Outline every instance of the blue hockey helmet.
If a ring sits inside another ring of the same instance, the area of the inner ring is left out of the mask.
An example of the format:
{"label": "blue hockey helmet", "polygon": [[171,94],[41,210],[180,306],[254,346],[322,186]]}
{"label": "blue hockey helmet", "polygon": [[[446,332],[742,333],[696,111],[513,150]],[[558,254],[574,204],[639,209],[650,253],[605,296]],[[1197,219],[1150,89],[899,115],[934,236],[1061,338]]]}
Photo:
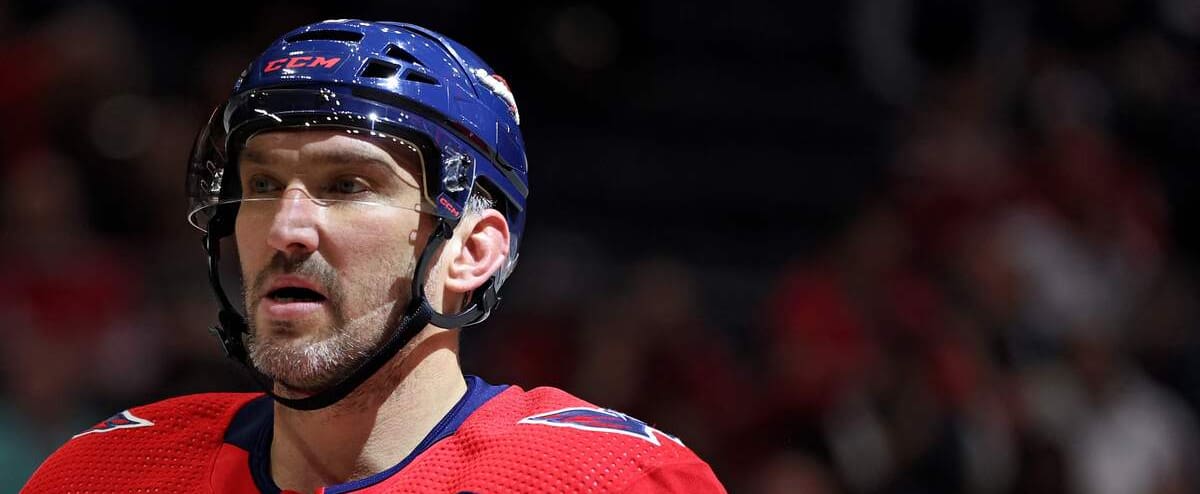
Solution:
{"label": "blue hockey helmet", "polygon": [[[197,140],[188,170],[189,222],[214,237],[230,235],[237,202],[224,204],[240,194],[236,171],[238,151],[250,137],[265,130],[301,127],[348,128],[397,136],[417,144],[423,155],[424,196],[429,210],[455,225],[471,193],[485,192],[506,217],[511,234],[510,252],[514,261],[523,229],[526,198],[528,193],[527,164],[515,101],[506,82],[470,49],[438,33],[410,24],[348,20],[330,20],[298,28],[276,40],[239,76],[229,100],[218,108]],[[501,270],[497,285],[508,275],[511,265]]]}
{"label": "blue hockey helmet", "polygon": [[[207,125],[199,133],[189,162],[186,188],[190,203],[189,221],[205,233],[204,242],[209,258],[209,278],[220,306],[219,323],[214,329],[230,357],[249,366],[243,337],[249,332],[245,318],[235,309],[221,286],[219,264],[220,239],[232,235],[241,197],[237,160],[242,147],[255,134],[275,129],[320,128],[401,139],[418,150],[421,157],[424,202],[419,209],[439,218],[412,279],[413,297],[398,328],[356,371],[324,392],[307,398],[289,399],[273,395],[281,404],[300,409],[318,409],[340,400],[376,371],[428,321],[445,328],[466,326],[485,319],[497,302],[497,290],[513,269],[523,228],[528,190],[527,165],[516,104],[508,85],[480,57],[462,45],[431,30],[409,24],[350,20],[331,20],[300,27],[275,40],[239,77],[228,100],[215,109]],[[472,194],[484,195],[506,217],[510,232],[510,259],[502,269],[470,297],[470,304],[456,315],[436,313],[425,299],[423,281],[436,248],[453,233]]]}

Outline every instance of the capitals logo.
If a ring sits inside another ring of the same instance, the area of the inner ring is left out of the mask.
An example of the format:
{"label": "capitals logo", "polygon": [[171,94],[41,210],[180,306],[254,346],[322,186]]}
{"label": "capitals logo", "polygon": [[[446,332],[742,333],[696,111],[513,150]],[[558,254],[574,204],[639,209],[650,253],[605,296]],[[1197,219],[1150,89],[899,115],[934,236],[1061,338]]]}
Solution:
{"label": "capitals logo", "polygon": [[665,437],[680,445],[684,445],[680,440],[653,427],[637,419],[613,410],[596,408],[572,407],[531,416],[518,420],[519,424],[536,424],[577,429],[588,431],[621,434],[642,439],[657,446],[661,445],[658,436]]}
{"label": "capitals logo", "polygon": [[72,437],[74,439],[86,435],[96,433],[105,433],[120,429],[126,429],[153,426],[154,422],[135,416],[128,409],[111,417],[91,428]]}

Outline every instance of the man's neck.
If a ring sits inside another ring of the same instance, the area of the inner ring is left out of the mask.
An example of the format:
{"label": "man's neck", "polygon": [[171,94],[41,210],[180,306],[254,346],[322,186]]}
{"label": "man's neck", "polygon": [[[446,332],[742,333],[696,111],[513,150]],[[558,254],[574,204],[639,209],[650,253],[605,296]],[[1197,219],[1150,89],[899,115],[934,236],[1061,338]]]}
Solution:
{"label": "man's neck", "polygon": [[321,486],[342,483],[375,474],[398,463],[408,456],[466,393],[467,387],[457,360],[457,332],[438,331],[429,336],[420,335],[387,365],[345,399],[327,408],[313,411],[298,411],[276,404],[271,456],[271,474],[279,488],[301,492],[312,492]]}

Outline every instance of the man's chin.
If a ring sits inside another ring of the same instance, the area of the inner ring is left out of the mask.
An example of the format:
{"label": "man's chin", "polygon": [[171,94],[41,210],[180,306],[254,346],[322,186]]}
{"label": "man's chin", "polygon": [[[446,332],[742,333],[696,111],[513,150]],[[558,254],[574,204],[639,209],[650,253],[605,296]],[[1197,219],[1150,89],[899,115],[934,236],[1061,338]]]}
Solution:
{"label": "man's chin", "polygon": [[277,392],[286,397],[302,397],[312,395],[329,388],[341,381],[358,367],[370,352],[371,344],[357,340],[345,332],[324,324],[270,324],[252,328],[252,336],[247,342],[251,362],[257,370],[274,381]]}
{"label": "man's chin", "polygon": [[250,352],[251,360],[256,369],[274,381],[277,392],[286,397],[302,397],[315,394],[331,387],[345,378],[360,364],[361,357],[338,352],[321,352],[323,345],[296,341],[272,341],[265,345],[255,345]]}

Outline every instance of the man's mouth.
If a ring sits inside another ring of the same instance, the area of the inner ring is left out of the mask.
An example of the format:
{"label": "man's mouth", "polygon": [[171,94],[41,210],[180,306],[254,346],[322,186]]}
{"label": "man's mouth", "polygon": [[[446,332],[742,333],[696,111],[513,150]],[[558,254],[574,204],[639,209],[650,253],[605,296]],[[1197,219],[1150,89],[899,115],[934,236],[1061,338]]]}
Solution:
{"label": "man's mouth", "polygon": [[282,303],[305,302],[322,302],[326,300],[325,296],[313,290],[301,287],[283,287],[271,291],[267,293],[266,297],[276,302]]}
{"label": "man's mouth", "polygon": [[302,320],[322,313],[328,310],[332,310],[331,302],[323,286],[315,281],[292,275],[281,275],[274,279],[268,289],[263,295],[258,310],[257,316],[273,320]]}

